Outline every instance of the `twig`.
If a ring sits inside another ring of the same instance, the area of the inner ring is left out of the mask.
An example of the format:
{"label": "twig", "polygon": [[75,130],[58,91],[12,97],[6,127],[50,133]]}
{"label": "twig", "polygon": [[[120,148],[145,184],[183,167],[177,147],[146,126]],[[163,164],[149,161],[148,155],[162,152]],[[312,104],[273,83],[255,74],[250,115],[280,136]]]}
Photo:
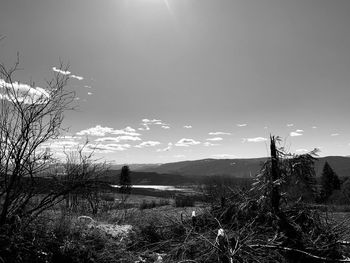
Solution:
{"label": "twig", "polygon": [[312,258],[321,260],[329,262],[350,262],[350,259],[333,259],[317,256],[302,250],[279,246],[271,245],[251,245],[248,247],[253,248],[264,248],[279,249],[293,252],[297,252],[308,256]]}
{"label": "twig", "polygon": [[340,240],[337,241],[338,244],[350,246],[350,241]]}

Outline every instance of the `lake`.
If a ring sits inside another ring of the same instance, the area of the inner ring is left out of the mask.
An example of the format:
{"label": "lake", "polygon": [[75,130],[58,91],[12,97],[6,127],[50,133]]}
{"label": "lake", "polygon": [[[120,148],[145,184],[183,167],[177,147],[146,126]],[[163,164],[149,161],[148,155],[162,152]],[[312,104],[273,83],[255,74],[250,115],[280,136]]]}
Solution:
{"label": "lake", "polygon": [[[182,188],[174,186],[164,185],[132,185],[132,188],[145,189],[151,189],[163,191],[187,191],[190,189],[186,188]],[[112,187],[114,187],[118,188],[120,186],[116,185],[112,185]]]}

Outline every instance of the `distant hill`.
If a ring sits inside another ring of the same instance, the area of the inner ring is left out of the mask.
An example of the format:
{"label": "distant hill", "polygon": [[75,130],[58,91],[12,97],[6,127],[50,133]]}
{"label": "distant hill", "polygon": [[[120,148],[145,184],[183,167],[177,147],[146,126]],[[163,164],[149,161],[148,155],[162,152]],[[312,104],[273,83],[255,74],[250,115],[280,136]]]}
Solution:
{"label": "distant hill", "polygon": [[144,170],[149,169],[156,168],[162,164],[138,164],[134,163],[132,164],[114,164],[110,165],[110,168],[113,170],[121,170],[121,169],[124,165],[128,165],[131,170],[135,171],[140,170]]}
{"label": "distant hill", "polygon": [[[153,166],[136,169],[139,172],[151,172],[161,174],[168,174],[179,175],[188,177],[189,176],[230,176],[244,178],[250,177],[250,175],[255,175],[260,169],[262,164],[267,158],[252,158],[250,159],[207,159],[191,161],[186,161],[162,164],[162,165]],[[337,174],[341,177],[350,176],[350,157],[332,156],[319,158],[315,163],[316,176],[320,176],[322,172],[323,166],[326,161],[330,164]]]}
{"label": "distant hill", "polygon": [[[131,177],[131,181],[133,185],[178,185],[191,184],[195,182],[196,179],[181,175],[161,174],[153,172],[140,172],[131,170],[130,177]],[[108,170],[107,175],[101,178],[100,179],[111,184],[118,184],[119,180],[120,170]]]}
{"label": "distant hill", "polygon": [[254,159],[207,159],[191,161],[187,161],[171,163],[162,164],[157,167],[149,167],[144,169],[140,169],[137,171],[153,172],[167,174],[172,174],[188,176],[216,176],[218,175],[223,176],[246,177],[256,174],[259,170],[262,164],[267,158],[256,158]]}

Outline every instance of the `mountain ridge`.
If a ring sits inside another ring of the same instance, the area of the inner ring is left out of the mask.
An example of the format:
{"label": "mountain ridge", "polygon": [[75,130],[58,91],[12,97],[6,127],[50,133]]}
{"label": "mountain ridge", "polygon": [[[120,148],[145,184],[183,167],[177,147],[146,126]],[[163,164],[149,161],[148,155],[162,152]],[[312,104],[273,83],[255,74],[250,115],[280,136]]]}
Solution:
{"label": "mountain ridge", "polygon": [[[153,172],[161,174],[169,174],[187,176],[230,176],[244,178],[250,177],[258,173],[263,162],[267,160],[267,157],[263,157],[259,158],[246,158],[224,159],[211,159],[209,158],[205,159],[174,162],[144,167],[141,166],[134,170],[138,172]],[[315,165],[316,177],[321,175],[324,163],[327,161],[339,176],[342,177],[350,176],[350,158],[342,156],[328,156],[316,158]]]}

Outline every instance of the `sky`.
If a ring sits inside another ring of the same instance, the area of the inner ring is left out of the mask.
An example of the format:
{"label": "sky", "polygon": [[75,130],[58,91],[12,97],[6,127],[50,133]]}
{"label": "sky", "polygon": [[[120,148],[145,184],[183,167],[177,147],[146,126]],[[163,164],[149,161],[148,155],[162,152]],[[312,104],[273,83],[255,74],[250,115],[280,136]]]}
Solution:
{"label": "sky", "polygon": [[[227,0],[64,0],[1,0],[0,17],[0,62],[10,66],[15,60],[18,51],[20,55],[21,70],[16,73],[16,80],[24,85],[34,81],[37,87],[45,88],[45,81],[55,74],[67,74],[70,78],[67,88],[76,92],[76,110],[66,112],[63,126],[68,129],[58,140],[49,142],[44,146],[58,154],[64,149],[74,149],[88,140],[86,148],[93,149],[97,158],[116,163],[159,163],[208,158],[246,158],[268,156],[268,138],[270,134],[280,136],[286,149],[294,153],[304,153],[318,147],[320,156],[337,155],[350,156],[350,86],[350,0],[261,0],[249,1]],[[70,66],[68,72],[59,69],[60,61]]]}

